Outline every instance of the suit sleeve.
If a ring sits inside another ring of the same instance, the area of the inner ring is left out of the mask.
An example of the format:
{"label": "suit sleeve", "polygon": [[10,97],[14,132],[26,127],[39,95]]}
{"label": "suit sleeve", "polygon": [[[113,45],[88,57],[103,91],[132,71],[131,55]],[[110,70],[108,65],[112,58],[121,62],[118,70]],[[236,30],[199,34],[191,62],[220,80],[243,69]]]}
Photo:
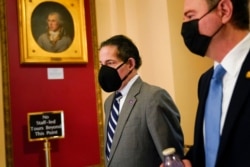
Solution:
{"label": "suit sleeve", "polygon": [[180,115],[178,110],[172,99],[168,93],[164,90],[163,89],[159,89],[150,97],[146,113],[146,116],[148,128],[153,140],[158,152],[162,159],[163,161],[162,151],[166,148],[173,147],[175,148],[177,153],[182,157],[183,157],[183,133],[180,124]]}

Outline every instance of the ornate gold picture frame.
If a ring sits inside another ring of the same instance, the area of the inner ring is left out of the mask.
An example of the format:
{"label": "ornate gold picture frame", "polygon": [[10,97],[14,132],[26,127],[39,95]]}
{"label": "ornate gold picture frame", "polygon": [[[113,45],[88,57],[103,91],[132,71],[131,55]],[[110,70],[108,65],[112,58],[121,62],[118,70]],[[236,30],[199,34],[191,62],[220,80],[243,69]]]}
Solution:
{"label": "ornate gold picture frame", "polygon": [[20,55],[20,60],[21,64],[37,63],[38,64],[53,64],[76,63],[87,63],[88,59],[87,54],[87,45],[85,21],[84,4],[84,0],[42,0],[38,1],[32,0],[18,0],[19,27]]}

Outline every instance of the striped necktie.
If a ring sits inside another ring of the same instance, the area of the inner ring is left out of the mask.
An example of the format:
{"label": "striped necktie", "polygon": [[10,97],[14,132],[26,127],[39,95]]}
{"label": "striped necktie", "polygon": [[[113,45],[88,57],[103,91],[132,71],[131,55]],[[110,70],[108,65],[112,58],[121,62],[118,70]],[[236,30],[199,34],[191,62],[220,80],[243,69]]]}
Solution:
{"label": "striped necktie", "polygon": [[107,134],[106,151],[106,156],[109,161],[110,150],[111,152],[111,147],[113,139],[113,138],[115,131],[119,116],[119,106],[120,100],[122,97],[122,95],[119,91],[115,96],[111,110],[108,123],[107,128]]}
{"label": "striped necktie", "polygon": [[220,141],[220,122],[222,106],[222,79],[226,71],[220,64],[215,68],[213,76],[210,82],[210,86],[205,109],[205,145],[206,163],[206,167],[214,167],[216,162],[217,154]]}

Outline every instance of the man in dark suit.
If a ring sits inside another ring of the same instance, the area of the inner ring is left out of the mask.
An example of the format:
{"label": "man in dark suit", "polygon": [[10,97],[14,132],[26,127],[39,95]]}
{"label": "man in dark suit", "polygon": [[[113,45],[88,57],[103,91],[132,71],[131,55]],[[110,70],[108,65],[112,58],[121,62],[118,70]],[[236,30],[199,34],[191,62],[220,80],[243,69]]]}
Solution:
{"label": "man in dark suit", "polygon": [[[197,111],[195,126],[194,141],[193,145],[183,161],[186,167],[246,167],[250,167],[250,129],[249,131],[250,123],[250,54],[249,11],[249,0],[184,0],[184,22],[182,28],[182,35],[186,45],[192,53],[202,56],[206,56],[214,60],[214,68],[210,69],[201,76],[198,87],[198,95],[199,103]],[[225,69],[225,73],[222,79],[222,105],[220,106],[221,114],[219,121],[220,126],[218,134],[219,143],[213,155],[207,147],[212,139],[212,135],[209,135],[206,129],[209,125],[207,123],[216,123],[213,121],[206,121],[206,116],[210,115],[217,106],[208,106],[208,98],[211,87],[211,83],[213,73],[216,66],[221,66]],[[214,161],[212,165],[208,165],[210,159],[208,158],[215,155]]]}
{"label": "man in dark suit", "polygon": [[[138,49],[130,39],[122,35],[116,35],[101,43],[99,54],[99,58],[101,66],[98,77],[100,85],[105,92],[113,92],[106,100],[104,105],[105,117],[104,137],[105,165],[111,167],[158,167],[163,160],[162,152],[165,148],[174,147],[179,155],[183,157],[183,135],[180,123],[180,115],[178,110],[169,94],[164,89],[151,85],[142,81],[137,71],[141,65],[141,60]],[[122,95],[117,101],[119,101],[119,107],[115,107],[118,115],[118,122],[116,114],[111,111],[114,98],[119,91]]]}

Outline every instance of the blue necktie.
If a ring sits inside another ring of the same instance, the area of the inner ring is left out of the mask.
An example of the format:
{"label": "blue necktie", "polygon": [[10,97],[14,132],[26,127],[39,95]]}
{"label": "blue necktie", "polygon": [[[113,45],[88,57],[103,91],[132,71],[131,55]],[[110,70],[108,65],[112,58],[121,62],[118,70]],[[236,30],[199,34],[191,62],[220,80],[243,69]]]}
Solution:
{"label": "blue necktie", "polygon": [[115,132],[116,127],[119,116],[119,103],[122,96],[122,95],[119,91],[115,96],[111,110],[108,123],[107,128],[107,134],[106,151],[106,156],[109,161],[109,157],[112,143],[114,134]]}
{"label": "blue necktie", "polygon": [[215,68],[214,73],[210,82],[210,86],[205,109],[205,145],[206,163],[206,167],[214,167],[216,161],[219,143],[220,141],[220,122],[222,106],[222,79],[226,71],[220,64]]}

